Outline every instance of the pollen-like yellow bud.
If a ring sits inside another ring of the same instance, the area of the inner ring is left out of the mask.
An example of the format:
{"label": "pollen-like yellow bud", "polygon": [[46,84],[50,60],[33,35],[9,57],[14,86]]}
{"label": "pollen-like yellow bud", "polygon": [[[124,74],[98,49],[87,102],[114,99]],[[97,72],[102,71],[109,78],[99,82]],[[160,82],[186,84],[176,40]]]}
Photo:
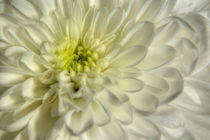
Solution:
{"label": "pollen-like yellow bud", "polygon": [[[87,73],[94,69],[97,69],[97,67],[96,63],[99,59],[100,58],[100,54],[98,54],[105,50],[105,46],[101,45],[100,44],[99,46],[100,42],[98,39],[94,40],[91,41],[92,44],[89,45],[93,45],[91,46],[96,47],[95,50],[90,48],[84,47],[88,45],[86,44],[84,45],[76,42],[76,41],[69,39],[69,37],[64,37],[64,38],[61,43],[59,43],[55,53],[61,61],[60,68],[69,72],[71,76],[75,76],[77,73],[77,72],[81,73],[83,72]],[[97,48],[97,47],[101,47],[102,48]],[[99,68],[98,71],[100,71]]]}

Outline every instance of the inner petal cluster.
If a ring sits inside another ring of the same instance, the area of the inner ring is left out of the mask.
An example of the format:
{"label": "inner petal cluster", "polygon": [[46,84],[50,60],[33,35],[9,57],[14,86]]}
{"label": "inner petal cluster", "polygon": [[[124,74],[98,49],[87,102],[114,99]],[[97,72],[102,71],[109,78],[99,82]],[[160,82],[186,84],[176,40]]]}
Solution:
{"label": "inner petal cluster", "polygon": [[[59,59],[61,63],[60,66],[60,68],[67,71],[72,74],[79,73],[77,72],[85,73],[83,72],[87,73],[95,69],[98,69],[96,64],[100,57],[100,54],[95,50],[90,48],[92,47],[87,45],[88,44],[81,43],[71,39],[67,36],[65,36],[63,40],[56,46],[55,53],[56,55]],[[96,41],[92,43],[94,44]]]}

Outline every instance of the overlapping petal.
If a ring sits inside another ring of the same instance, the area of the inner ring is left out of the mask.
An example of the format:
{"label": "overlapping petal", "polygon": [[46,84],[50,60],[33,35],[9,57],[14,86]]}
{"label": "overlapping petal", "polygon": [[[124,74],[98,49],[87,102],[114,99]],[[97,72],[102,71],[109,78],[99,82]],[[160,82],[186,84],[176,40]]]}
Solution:
{"label": "overlapping petal", "polygon": [[[209,67],[209,31],[208,26],[210,22],[208,14],[209,2],[205,0],[198,2],[193,2],[189,9],[181,7],[179,1],[176,6],[176,0],[13,0],[9,1],[3,0],[0,4],[0,112],[0,140],[84,140],[137,140],[141,139],[148,140],[199,140],[207,140],[209,136],[209,117]],[[190,3],[184,0],[184,5],[190,5]],[[199,9],[196,5],[203,6]]]}

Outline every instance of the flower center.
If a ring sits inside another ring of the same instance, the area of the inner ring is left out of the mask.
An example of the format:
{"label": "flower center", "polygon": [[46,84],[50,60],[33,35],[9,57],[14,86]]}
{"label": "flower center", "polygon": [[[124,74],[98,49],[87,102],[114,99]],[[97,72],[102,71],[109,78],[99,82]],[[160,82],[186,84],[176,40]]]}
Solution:
{"label": "flower center", "polygon": [[65,36],[61,43],[58,46],[55,52],[55,53],[61,61],[61,63],[60,65],[61,69],[66,70],[71,73],[80,72],[89,72],[93,69],[96,68],[96,63],[99,58],[99,54],[95,51],[91,50],[87,47],[83,47],[85,46],[81,44],[76,42],[77,41],[72,40]]}

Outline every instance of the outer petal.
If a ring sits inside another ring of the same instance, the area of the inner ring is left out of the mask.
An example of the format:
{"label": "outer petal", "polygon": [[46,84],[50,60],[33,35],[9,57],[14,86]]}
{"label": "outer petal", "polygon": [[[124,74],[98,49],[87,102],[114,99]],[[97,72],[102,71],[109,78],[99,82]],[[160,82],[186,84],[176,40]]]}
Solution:
{"label": "outer petal", "polygon": [[[35,116],[34,114],[28,125],[28,132],[29,140],[32,140],[45,139],[50,129],[52,129],[52,127],[57,119],[58,118],[51,118],[50,113],[50,107],[46,105],[45,107],[41,107],[36,113]],[[44,124],[46,125],[43,125]]]}
{"label": "outer petal", "polygon": [[30,52],[26,52],[22,57],[21,59],[21,63],[22,67],[28,68],[27,69],[32,71],[33,72],[37,73],[45,71],[44,70],[44,69],[40,62],[39,63],[39,59],[38,56]]}
{"label": "outer petal", "polygon": [[14,110],[13,111],[19,107],[21,106],[24,101],[23,98],[22,98],[20,93],[21,93],[20,87],[18,86],[14,86],[10,88],[4,92],[0,99],[0,109],[2,112],[2,110],[6,111],[10,111]]}
{"label": "outer petal", "polygon": [[22,96],[28,98],[32,99],[36,99],[38,98],[42,99],[43,95],[47,92],[48,88],[43,86],[37,79],[32,78],[27,80],[23,83],[22,88]]}
{"label": "outer petal", "polygon": [[125,103],[125,104],[120,105],[122,106],[117,106],[109,105],[109,109],[113,116],[115,118],[121,122],[125,124],[128,124],[132,122],[133,118],[133,111],[131,105],[129,103]]}
{"label": "outer petal", "polygon": [[116,140],[118,139],[123,140],[127,140],[128,138],[125,132],[120,126],[119,124],[113,121],[104,126],[99,128],[99,130],[101,134],[104,138],[106,140]]}
{"label": "outer petal", "polygon": [[91,127],[93,123],[91,113],[86,109],[87,110],[76,112],[69,112],[65,117],[65,123],[67,127],[70,132],[71,133],[75,135],[78,135],[82,133],[90,127]]}
{"label": "outer petal", "polygon": [[20,73],[19,70],[14,69],[9,67],[0,67],[0,85],[3,86],[10,86],[23,82],[26,78],[26,76]]}
{"label": "outer petal", "polygon": [[146,54],[147,50],[146,51],[146,47],[142,46],[134,46],[129,48],[128,48],[124,50],[117,56],[116,57],[113,61],[109,67],[120,67],[120,68],[133,66],[137,64],[143,59]]}
{"label": "outer petal", "polygon": [[35,8],[33,4],[32,5],[29,1],[23,0],[13,0],[12,3],[17,9],[21,11],[21,13],[25,14],[27,17],[32,18],[38,18],[39,16],[39,14]]}
{"label": "outer petal", "polygon": [[122,34],[120,38],[120,44],[126,48],[128,47],[137,45],[148,46],[151,42],[153,38],[154,30],[154,25],[152,23],[148,22],[142,22],[144,23],[133,25],[134,26],[129,26],[129,24],[123,28]]}
{"label": "outer petal", "polygon": [[155,96],[150,93],[143,90],[144,91],[142,91],[138,93],[131,94],[129,95],[130,99],[130,103],[139,111],[143,113],[153,113],[156,109],[158,106],[158,100]]}
{"label": "outer petal", "polygon": [[94,123],[98,126],[104,125],[108,123],[110,119],[110,117],[106,109],[99,103],[95,101],[95,102],[92,103],[92,109],[91,109],[94,121]]}
{"label": "outer petal", "polygon": [[140,91],[143,87],[144,86],[143,82],[137,79],[133,78],[122,78],[117,80],[119,88],[125,91],[130,92],[136,92]]}
{"label": "outer petal", "polygon": [[134,114],[133,119],[133,123],[126,126],[126,130],[131,133],[137,136],[144,138],[148,138],[154,140],[159,139],[160,137],[160,133],[158,129],[154,124],[149,121],[145,120],[144,118],[139,116],[138,114]]}
{"label": "outer petal", "polygon": [[142,62],[139,63],[138,68],[144,70],[148,70],[159,67],[163,65],[168,63],[175,58],[175,56],[176,50],[173,48],[169,46],[157,46],[159,47],[154,47],[150,49],[149,50],[147,55]]}
{"label": "outer petal", "polygon": [[54,10],[55,8],[55,1],[53,0],[44,0],[46,1],[41,0],[37,0],[38,7],[39,7],[43,14],[44,15],[48,15],[50,11]]}

